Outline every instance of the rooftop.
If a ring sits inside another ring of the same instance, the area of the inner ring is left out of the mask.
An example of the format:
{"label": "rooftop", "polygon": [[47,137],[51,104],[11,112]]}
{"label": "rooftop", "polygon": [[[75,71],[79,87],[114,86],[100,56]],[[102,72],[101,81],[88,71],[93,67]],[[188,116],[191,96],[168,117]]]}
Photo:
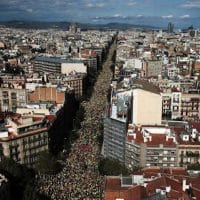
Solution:
{"label": "rooftop", "polygon": [[[165,197],[169,200],[182,198],[187,200],[191,194],[199,200],[200,189],[199,191],[200,179],[197,177],[192,177],[188,175],[185,169],[181,168],[168,168],[164,169],[157,167],[149,167],[141,170],[137,175],[132,175],[132,180],[135,176],[134,180],[138,178],[138,183],[132,181],[132,185],[123,186],[121,181],[123,177],[121,176],[106,177],[105,189],[105,193],[106,200],[114,200],[117,198],[122,198],[125,200],[132,200],[134,195],[134,200],[139,200],[143,198],[146,198],[158,195]],[[139,181],[140,178],[143,181]]]}
{"label": "rooftop", "polygon": [[36,56],[36,59],[35,57],[34,61],[38,61],[52,63],[58,64],[67,63],[83,63],[81,60],[68,58],[69,59],[60,57],[48,56],[44,56],[38,55],[40,56]]}
{"label": "rooftop", "polygon": [[145,143],[147,146],[148,147],[158,147],[161,145],[163,145],[165,147],[176,147],[176,140],[175,136],[168,127],[160,126],[133,126],[129,125],[127,136],[127,140],[130,142],[134,141],[137,144]]}

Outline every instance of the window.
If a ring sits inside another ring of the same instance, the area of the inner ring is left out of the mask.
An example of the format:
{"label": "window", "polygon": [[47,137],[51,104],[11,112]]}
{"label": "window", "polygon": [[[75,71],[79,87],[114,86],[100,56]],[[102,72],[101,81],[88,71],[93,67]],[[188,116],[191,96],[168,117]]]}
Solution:
{"label": "window", "polygon": [[179,95],[180,94],[174,94],[173,97],[173,102],[178,103],[180,98]]}
{"label": "window", "polygon": [[17,99],[17,96],[15,92],[12,92],[11,95],[12,100],[13,99]]}
{"label": "window", "polygon": [[168,150],[167,152],[165,149],[164,154],[168,154]]}
{"label": "window", "polygon": [[173,111],[178,111],[179,109],[179,107],[177,106],[173,106]]}

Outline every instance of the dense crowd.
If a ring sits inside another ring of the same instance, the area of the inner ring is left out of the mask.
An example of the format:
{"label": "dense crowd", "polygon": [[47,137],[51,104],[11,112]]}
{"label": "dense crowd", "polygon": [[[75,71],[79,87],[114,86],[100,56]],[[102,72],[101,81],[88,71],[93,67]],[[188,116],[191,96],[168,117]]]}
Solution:
{"label": "dense crowd", "polygon": [[98,138],[102,133],[101,127],[106,105],[107,99],[107,94],[110,86],[110,82],[112,77],[112,73],[110,67],[112,63],[112,57],[114,50],[114,46],[111,45],[110,52],[101,72],[100,73],[94,86],[92,95],[89,101],[83,102],[82,105],[85,111],[85,115],[84,119],[81,123],[81,129],[78,130],[79,137],[72,145],[70,153],[66,159],[64,168],[59,174],[55,175],[40,175],[38,182],[40,192],[44,193],[52,199],[55,200],[65,200],[63,199],[71,200],[82,200],[103,199],[103,192],[102,187],[104,184],[104,178],[98,174],[98,163],[100,155],[100,148],[98,142]]}

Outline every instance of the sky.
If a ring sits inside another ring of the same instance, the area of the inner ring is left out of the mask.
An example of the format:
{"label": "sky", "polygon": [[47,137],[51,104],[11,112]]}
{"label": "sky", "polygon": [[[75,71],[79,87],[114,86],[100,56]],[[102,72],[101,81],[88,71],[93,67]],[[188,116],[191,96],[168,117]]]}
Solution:
{"label": "sky", "polygon": [[121,22],[136,24],[142,24],[160,26],[165,25],[170,22],[174,23],[177,26],[190,26],[188,25],[200,26],[200,0],[0,0],[0,21],[19,20],[44,21],[68,21],[90,23],[98,23]]}

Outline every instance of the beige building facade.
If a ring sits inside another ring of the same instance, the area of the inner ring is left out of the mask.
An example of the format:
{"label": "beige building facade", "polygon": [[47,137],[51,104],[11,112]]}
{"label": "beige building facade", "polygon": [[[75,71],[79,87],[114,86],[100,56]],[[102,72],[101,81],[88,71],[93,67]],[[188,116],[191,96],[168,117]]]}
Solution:
{"label": "beige building facade", "polygon": [[161,95],[157,93],[153,93],[142,89],[134,89],[133,92],[133,114],[132,123],[135,124],[155,125],[159,125],[161,124],[162,114],[162,102]]}

